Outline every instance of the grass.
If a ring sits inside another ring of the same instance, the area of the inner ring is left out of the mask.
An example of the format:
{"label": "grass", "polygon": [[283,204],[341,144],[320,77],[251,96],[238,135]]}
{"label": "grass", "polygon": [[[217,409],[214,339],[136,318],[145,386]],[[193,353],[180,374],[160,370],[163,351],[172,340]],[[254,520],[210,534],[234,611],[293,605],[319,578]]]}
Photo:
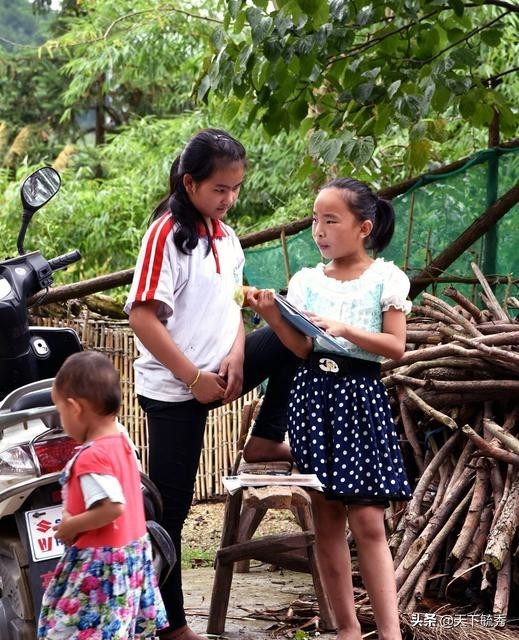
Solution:
{"label": "grass", "polygon": [[208,550],[185,547],[182,548],[182,558],[181,565],[183,569],[188,569],[200,567],[212,567],[214,563],[215,553],[214,551]]}

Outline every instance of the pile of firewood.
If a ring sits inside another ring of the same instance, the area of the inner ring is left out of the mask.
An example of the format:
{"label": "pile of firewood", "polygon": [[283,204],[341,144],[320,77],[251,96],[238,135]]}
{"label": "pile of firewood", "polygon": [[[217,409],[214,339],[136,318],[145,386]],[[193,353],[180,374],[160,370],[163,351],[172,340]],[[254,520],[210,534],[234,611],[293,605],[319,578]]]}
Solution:
{"label": "pile of firewood", "polygon": [[408,349],[401,361],[384,363],[383,378],[396,409],[409,469],[414,473],[415,487],[411,501],[393,510],[389,523],[390,544],[394,557],[400,609],[408,616],[447,605],[465,611],[485,611],[501,621],[518,616],[519,588],[519,450],[518,427],[519,405],[519,323],[515,317],[519,304],[515,298],[508,298],[504,307],[500,305],[479,269],[472,265],[484,291],[480,295],[485,307],[481,310],[452,287],[443,292],[454,304],[425,293],[408,323]]}

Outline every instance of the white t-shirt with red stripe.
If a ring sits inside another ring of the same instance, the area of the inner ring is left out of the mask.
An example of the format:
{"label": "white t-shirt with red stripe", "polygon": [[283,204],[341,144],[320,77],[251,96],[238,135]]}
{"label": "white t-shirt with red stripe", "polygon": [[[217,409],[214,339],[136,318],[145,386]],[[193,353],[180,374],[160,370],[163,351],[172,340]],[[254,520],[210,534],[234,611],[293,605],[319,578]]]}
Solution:
{"label": "white t-shirt with red stripe", "polygon": [[[143,239],[130,292],[124,310],[129,313],[133,303],[154,300],[160,302],[159,318],[181,351],[200,369],[216,372],[235,341],[241,321],[241,308],[239,302],[239,294],[242,290],[244,255],[238,239],[231,227],[218,221],[213,221],[213,233],[208,251],[207,236],[201,234],[197,245],[188,256],[177,250],[173,240],[174,223],[171,215],[166,213],[151,224]],[[193,397],[185,384],[151,354],[137,338],[137,345],[140,355],[134,363],[136,393],[149,398],[169,402],[185,401]]]}

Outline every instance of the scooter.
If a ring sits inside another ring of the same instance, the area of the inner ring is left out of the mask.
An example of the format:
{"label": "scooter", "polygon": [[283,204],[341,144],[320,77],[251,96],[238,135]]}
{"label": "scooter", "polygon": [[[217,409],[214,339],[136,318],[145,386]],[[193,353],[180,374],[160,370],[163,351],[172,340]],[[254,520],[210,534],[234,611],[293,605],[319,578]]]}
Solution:
{"label": "scooter", "polygon": [[[28,301],[38,295],[36,302],[41,302],[53,280],[53,273],[79,260],[82,256],[76,250],[46,261],[39,250],[26,253],[23,245],[28,226],[34,213],[48,202],[59,190],[61,183],[60,175],[52,167],[44,167],[27,177],[21,188],[23,211],[22,222],[17,241],[18,256],[0,262],[0,640],[34,640],[43,592],[64,549],[63,545],[54,538],[52,526],[61,520],[61,487],[59,483],[60,472],[74,453],[77,445],[63,430],[51,398],[52,381],[60,366],[70,354],[83,350],[77,332],[69,328],[30,327],[28,321]],[[155,569],[160,583],[167,577],[176,560],[175,551],[171,538],[159,524],[162,514],[161,495],[146,475],[141,472],[141,476],[148,531],[152,539]]]}

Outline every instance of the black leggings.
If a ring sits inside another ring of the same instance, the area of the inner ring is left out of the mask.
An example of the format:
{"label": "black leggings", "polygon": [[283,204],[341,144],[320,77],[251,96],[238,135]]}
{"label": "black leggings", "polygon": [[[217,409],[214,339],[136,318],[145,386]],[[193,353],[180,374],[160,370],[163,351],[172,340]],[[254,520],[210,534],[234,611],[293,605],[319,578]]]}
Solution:
{"label": "black leggings", "polygon": [[[147,415],[149,442],[149,475],[161,494],[164,505],[164,514],[162,524],[171,536],[177,553],[177,562],[161,590],[171,629],[176,629],[186,624],[183,602],[181,571],[181,532],[192,502],[196,475],[203,442],[205,425],[210,406],[201,404],[195,399],[183,402],[170,403],[139,396],[140,403]],[[254,435],[282,442],[286,430],[286,414],[289,392],[296,369],[301,361],[285,348],[268,326],[247,334],[245,348],[243,393],[250,391],[268,378],[268,383],[253,431]]]}

